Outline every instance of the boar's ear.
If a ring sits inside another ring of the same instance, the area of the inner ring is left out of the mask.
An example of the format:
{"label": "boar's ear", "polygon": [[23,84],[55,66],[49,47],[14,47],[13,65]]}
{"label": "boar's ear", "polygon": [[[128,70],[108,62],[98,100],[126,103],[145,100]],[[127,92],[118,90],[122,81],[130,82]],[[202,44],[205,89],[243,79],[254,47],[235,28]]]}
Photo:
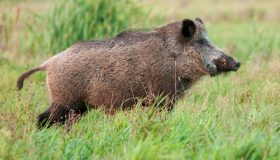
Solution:
{"label": "boar's ear", "polygon": [[196,16],[195,21],[196,21],[202,24],[204,24],[201,18],[197,17]]}
{"label": "boar's ear", "polygon": [[184,37],[188,38],[192,38],[192,37],[195,33],[196,29],[196,25],[195,25],[194,21],[193,21],[189,19],[184,19],[182,22],[182,27],[181,31]]}

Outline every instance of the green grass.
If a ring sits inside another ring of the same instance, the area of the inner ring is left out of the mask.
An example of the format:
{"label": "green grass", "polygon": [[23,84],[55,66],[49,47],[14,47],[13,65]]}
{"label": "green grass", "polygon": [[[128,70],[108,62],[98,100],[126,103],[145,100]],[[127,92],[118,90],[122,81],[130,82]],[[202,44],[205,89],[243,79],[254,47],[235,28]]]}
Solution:
{"label": "green grass", "polygon": [[[45,74],[39,73],[27,80],[22,91],[18,93],[15,90],[16,79],[21,73],[45,60],[49,56],[35,53],[14,52],[13,48],[4,51],[0,49],[0,159],[152,159],[257,159],[280,159],[280,44],[279,22],[271,22],[267,20],[250,19],[245,21],[241,19],[237,21],[226,20],[211,22],[206,22],[209,36],[217,46],[222,48],[231,55],[241,61],[242,65],[239,71],[235,73],[226,74],[215,77],[205,77],[189,90],[185,98],[179,101],[174,111],[170,113],[153,110],[145,110],[138,108],[129,111],[119,112],[115,115],[109,116],[98,110],[92,110],[77,123],[72,128],[69,132],[62,127],[54,127],[38,131],[36,127],[36,117],[47,108],[49,101],[44,80]],[[30,30],[22,28],[27,34]],[[13,46],[13,41],[8,43]],[[8,16],[13,17],[11,12]]]}

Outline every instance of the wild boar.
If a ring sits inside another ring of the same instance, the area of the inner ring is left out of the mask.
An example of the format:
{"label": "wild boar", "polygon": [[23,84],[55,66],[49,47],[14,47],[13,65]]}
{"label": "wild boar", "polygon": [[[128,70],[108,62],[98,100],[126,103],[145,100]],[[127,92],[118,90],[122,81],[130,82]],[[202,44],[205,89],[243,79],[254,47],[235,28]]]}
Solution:
{"label": "wild boar", "polygon": [[17,81],[17,89],[20,90],[23,86],[23,81],[32,74],[38,71],[46,71],[47,75],[46,80],[51,103],[50,107],[44,112],[38,116],[38,124],[39,128],[50,126],[54,123],[64,123],[69,117],[70,111],[79,114],[83,114],[89,108],[94,108],[101,107],[106,110],[110,111],[114,111],[120,108],[128,108],[134,106],[139,99],[161,95],[167,96],[168,102],[166,106],[172,108],[174,101],[202,76],[207,75],[215,76],[222,72],[235,71],[240,67],[240,63],[224,53],[213,45],[209,40],[203,23],[200,18],[195,18],[195,20],[187,19],[170,23],[161,27],[155,28],[149,31],[135,30],[130,30],[122,32],[110,39],[81,42],[75,44],[64,51],[48,59],[45,63],[22,74]]}

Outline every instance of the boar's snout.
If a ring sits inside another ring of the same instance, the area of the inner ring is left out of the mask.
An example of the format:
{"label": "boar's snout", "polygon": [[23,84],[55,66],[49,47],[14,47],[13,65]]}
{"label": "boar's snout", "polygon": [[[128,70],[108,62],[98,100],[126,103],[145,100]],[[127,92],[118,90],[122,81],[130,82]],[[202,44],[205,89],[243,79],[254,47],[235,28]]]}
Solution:
{"label": "boar's snout", "polygon": [[236,61],[231,57],[224,54],[222,57],[216,60],[215,61],[215,62],[217,69],[218,72],[223,72],[236,71],[240,68],[241,64],[240,62]]}
{"label": "boar's snout", "polygon": [[233,71],[237,71],[241,64],[240,62],[236,62],[233,66],[234,66],[233,69]]}

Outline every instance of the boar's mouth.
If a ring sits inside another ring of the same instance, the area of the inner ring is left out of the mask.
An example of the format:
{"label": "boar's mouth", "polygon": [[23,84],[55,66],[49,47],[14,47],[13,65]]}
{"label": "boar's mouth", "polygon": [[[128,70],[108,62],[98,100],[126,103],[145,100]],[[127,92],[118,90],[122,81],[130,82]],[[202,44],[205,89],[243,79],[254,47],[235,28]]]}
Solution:
{"label": "boar's mouth", "polygon": [[208,74],[209,72],[210,76],[212,76],[212,77],[217,75],[221,73],[222,72],[220,72],[217,70],[212,68],[208,68]]}
{"label": "boar's mouth", "polygon": [[202,58],[203,63],[204,67],[210,75],[211,76],[215,76],[219,74],[219,70],[218,72],[217,67],[212,61],[209,61],[209,59],[206,59]]}

